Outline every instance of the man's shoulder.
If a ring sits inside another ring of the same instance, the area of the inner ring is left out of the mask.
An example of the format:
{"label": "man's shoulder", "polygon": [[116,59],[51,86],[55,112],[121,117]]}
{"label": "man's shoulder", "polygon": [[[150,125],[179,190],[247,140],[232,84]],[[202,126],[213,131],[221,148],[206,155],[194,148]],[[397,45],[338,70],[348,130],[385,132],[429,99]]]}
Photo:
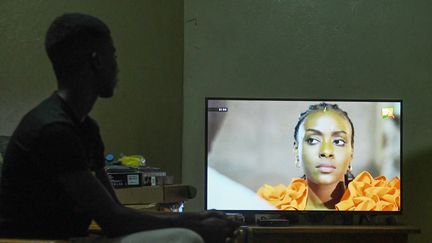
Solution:
{"label": "man's shoulder", "polygon": [[51,124],[60,123],[74,125],[71,115],[64,109],[63,105],[59,99],[54,95],[44,100],[38,105],[26,114],[22,119],[22,123],[26,125],[30,125],[34,128],[41,128],[47,125]]}
{"label": "man's shoulder", "polygon": [[66,127],[73,129],[75,125],[72,119],[69,114],[65,111],[60,102],[51,96],[43,101],[38,105],[27,113],[24,116],[19,123],[13,134],[11,139],[14,140],[18,139],[18,142],[26,147],[31,145],[37,138],[42,130],[46,128],[55,127],[59,126]]}

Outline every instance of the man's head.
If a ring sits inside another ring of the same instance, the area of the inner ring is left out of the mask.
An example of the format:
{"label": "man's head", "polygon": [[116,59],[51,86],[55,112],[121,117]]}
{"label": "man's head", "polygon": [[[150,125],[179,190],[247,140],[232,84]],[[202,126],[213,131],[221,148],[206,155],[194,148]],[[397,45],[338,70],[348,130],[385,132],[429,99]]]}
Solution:
{"label": "man's head", "polygon": [[58,82],[59,89],[75,89],[90,88],[101,97],[112,97],[117,81],[117,64],[115,58],[115,50],[109,28],[100,20],[94,17],[84,14],[73,13],[69,14],[65,14],[55,19],[47,31],[45,42],[45,47],[54,69]]}

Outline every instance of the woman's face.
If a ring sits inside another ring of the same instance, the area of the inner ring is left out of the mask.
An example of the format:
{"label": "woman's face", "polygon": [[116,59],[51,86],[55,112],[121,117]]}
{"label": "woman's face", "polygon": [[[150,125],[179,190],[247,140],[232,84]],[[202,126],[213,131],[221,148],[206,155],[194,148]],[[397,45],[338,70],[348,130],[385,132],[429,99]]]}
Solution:
{"label": "woman's face", "polygon": [[318,184],[333,184],[344,180],[344,176],[352,159],[353,150],[351,142],[352,130],[349,121],[339,112],[332,110],[318,111],[310,113],[299,127],[297,142],[294,147],[297,158],[302,165],[306,176],[309,181]]}

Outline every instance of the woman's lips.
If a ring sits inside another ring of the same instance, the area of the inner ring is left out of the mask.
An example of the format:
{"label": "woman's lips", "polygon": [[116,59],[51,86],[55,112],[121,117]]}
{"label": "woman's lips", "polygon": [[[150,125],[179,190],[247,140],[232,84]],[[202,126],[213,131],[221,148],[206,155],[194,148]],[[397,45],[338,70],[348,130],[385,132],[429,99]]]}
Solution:
{"label": "woman's lips", "polygon": [[322,173],[329,173],[333,172],[336,168],[335,166],[331,164],[326,164],[327,163],[323,164],[320,164],[315,167]]}

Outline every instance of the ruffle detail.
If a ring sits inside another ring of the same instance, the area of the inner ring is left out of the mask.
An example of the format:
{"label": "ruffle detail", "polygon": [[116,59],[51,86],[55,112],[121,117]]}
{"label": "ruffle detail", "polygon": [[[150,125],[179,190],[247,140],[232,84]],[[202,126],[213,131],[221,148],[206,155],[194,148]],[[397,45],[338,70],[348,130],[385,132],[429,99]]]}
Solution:
{"label": "ruffle detail", "polygon": [[[348,185],[348,189],[344,193],[340,202],[335,205],[336,210],[343,211],[396,211],[400,210],[400,179],[396,177],[389,181],[383,176],[373,178],[368,171],[363,171]],[[257,194],[259,196],[279,210],[304,210],[306,206],[308,191],[307,181],[300,178],[294,178],[288,186],[280,184],[274,187],[266,184],[258,189]]]}
{"label": "ruffle detail", "polygon": [[336,209],[342,211],[398,211],[400,208],[400,179],[396,177],[389,181],[383,176],[373,178],[367,171],[363,171],[348,185],[348,189],[344,193],[340,202],[336,205]]}
{"label": "ruffle detail", "polygon": [[274,187],[267,184],[264,185],[258,189],[257,194],[259,196],[274,206],[278,209],[283,210],[305,210],[308,192],[307,182],[303,179],[299,178],[294,178],[288,186],[281,184]]}

